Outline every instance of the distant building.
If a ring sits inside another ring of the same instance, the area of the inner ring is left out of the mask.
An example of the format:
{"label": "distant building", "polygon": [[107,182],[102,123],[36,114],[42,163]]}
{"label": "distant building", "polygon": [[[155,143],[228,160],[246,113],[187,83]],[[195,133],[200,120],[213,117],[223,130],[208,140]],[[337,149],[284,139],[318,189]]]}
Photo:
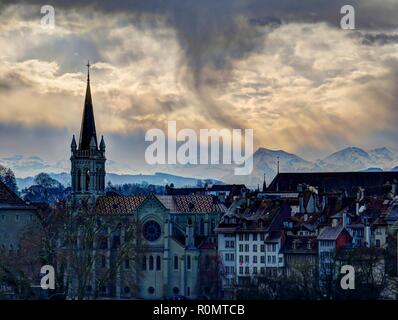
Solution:
{"label": "distant building", "polygon": [[385,171],[381,172],[321,172],[287,173],[279,173],[274,179],[268,187],[267,192],[296,192],[299,185],[301,184],[305,184],[316,187],[321,192],[334,192],[344,190],[349,193],[356,193],[357,187],[363,187],[366,191],[366,195],[383,195],[386,191],[386,189],[392,189],[395,182],[393,181],[398,181],[398,172],[390,171],[391,172]]}
{"label": "distant building", "polygon": [[28,225],[32,224],[36,218],[36,208],[26,203],[21,199],[0,180],[0,249],[2,252],[7,254],[16,253],[19,247],[20,238]]}
{"label": "distant building", "polygon": [[285,273],[287,277],[292,276],[301,277],[302,281],[307,281],[310,279],[315,280],[318,273],[318,246],[317,237],[315,236],[287,235],[282,251],[285,263]]}

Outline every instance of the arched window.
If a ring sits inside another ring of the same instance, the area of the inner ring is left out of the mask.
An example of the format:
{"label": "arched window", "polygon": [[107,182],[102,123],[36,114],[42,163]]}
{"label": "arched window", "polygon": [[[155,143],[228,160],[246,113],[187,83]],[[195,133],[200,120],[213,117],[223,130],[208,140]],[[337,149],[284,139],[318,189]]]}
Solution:
{"label": "arched window", "polygon": [[204,233],[204,221],[202,217],[200,220],[200,230],[199,232],[202,236]]}
{"label": "arched window", "polygon": [[104,189],[104,187],[102,183],[102,168],[99,168],[97,172],[97,189],[101,191],[105,190]]}
{"label": "arched window", "polygon": [[178,270],[179,269],[178,256],[176,255],[175,254],[173,263],[174,265],[174,270]]}
{"label": "arched window", "polygon": [[154,260],[153,256],[150,256],[149,259],[149,270],[153,270],[154,268]]}
{"label": "arched window", "polygon": [[159,270],[157,271],[161,270],[161,258],[162,257],[158,256],[156,258],[156,270]]}
{"label": "arched window", "polygon": [[77,190],[80,191],[82,190],[81,183],[82,182],[81,179],[81,170],[78,170],[77,175]]}
{"label": "arched window", "polygon": [[187,270],[191,270],[191,255],[187,255]]}
{"label": "arched window", "polygon": [[88,169],[86,172],[86,184],[85,188],[86,186],[85,190],[88,191],[90,188],[90,172]]}

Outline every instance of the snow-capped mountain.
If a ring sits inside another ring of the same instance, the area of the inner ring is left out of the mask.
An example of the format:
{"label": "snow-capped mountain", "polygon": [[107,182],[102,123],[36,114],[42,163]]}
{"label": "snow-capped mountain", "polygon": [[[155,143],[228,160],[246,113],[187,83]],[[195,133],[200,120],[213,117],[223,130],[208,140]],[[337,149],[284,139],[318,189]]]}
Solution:
{"label": "snow-capped mountain", "polygon": [[349,147],[334,153],[327,157],[317,162],[322,171],[353,171],[366,170],[370,168],[380,168],[384,170],[389,170],[398,164],[398,151],[391,148],[387,148],[385,147],[373,149],[366,151],[360,148],[354,147]]}
{"label": "snow-capped mountain", "polygon": [[[277,173],[278,159],[280,172],[305,172],[328,171],[358,171],[369,170],[373,171],[388,170],[398,170],[398,149],[383,147],[367,150],[356,147],[348,147],[316,161],[309,161],[291,153],[281,150],[272,150],[264,148],[260,148],[255,151],[253,155],[253,172],[248,176],[238,176],[234,174],[235,165],[163,165],[152,169],[157,170],[151,173],[162,172],[181,177],[192,177],[198,179],[216,179],[228,183],[242,183],[252,187],[262,186],[264,174],[268,185]],[[11,168],[15,173],[18,178],[27,177],[31,177],[41,172],[54,173],[69,172],[69,160],[64,160],[53,163],[48,163],[38,157],[11,156],[11,157],[0,158],[0,164]],[[119,176],[140,175],[140,172],[145,172],[143,168],[135,168],[135,172],[122,168],[119,163],[110,162],[108,168],[108,172],[118,173],[122,172]],[[159,179],[153,181],[161,183]]]}

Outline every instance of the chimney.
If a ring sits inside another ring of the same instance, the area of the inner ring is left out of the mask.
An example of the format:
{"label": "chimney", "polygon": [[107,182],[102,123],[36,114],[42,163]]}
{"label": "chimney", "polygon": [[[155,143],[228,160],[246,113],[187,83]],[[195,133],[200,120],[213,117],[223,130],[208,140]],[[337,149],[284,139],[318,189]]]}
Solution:
{"label": "chimney", "polygon": [[347,222],[347,213],[344,209],[344,211],[342,215],[342,221],[343,219],[342,223],[344,228],[346,228],[348,220]]}

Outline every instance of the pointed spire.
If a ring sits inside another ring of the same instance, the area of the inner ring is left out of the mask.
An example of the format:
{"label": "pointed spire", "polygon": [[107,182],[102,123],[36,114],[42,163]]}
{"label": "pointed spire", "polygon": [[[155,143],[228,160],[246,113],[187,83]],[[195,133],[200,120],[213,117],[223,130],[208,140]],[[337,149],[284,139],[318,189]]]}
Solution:
{"label": "pointed spire", "polygon": [[266,184],[266,175],[264,172],[264,178],[263,182],[262,191],[265,192],[267,187]]}
{"label": "pointed spire", "polygon": [[95,124],[93,107],[90,86],[90,78],[89,73],[90,63],[88,62],[87,66],[88,70],[87,79],[87,84],[84,108],[81,126],[79,144],[79,150],[89,150],[92,138],[94,138],[96,146],[97,144],[97,140]]}
{"label": "pointed spire", "polygon": [[100,150],[105,151],[105,144],[103,136],[101,136],[100,146]]}
{"label": "pointed spire", "polygon": [[71,143],[71,147],[72,151],[76,150],[77,146],[75,138],[75,135],[73,135],[72,142]]}

